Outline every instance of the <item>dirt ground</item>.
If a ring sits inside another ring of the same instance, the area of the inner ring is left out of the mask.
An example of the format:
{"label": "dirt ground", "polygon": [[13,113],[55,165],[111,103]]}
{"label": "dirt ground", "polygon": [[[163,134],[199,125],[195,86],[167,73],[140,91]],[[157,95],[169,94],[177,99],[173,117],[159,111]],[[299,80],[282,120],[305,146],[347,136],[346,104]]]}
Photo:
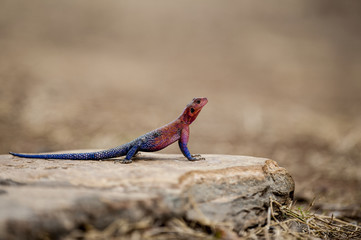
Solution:
{"label": "dirt ground", "polygon": [[[361,215],[361,35],[361,6],[360,1],[252,1],[146,1],[142,2],[130,1],[0,1],[0,153],[14,152],[38,152],[73,149],[106,148],[117,146],[176,118],[191,99],[197,96],[208,96],[209,102],[192,126],[189,146],[192,153],[215,153],[260,156],[274,159],[291,173],[296,183],[295,199],[301,204],[308,204],[316,197],[314,209],[360,223]],[[179,153],[176,144],[163,151],[169,153]]]}

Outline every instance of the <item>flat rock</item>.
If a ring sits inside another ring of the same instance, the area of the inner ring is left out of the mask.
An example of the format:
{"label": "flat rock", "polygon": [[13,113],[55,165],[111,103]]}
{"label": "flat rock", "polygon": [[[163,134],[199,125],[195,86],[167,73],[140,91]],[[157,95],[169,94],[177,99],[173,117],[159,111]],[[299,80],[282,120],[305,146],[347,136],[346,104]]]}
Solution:
{"label": "flat rock", "polygon": [[187,160],[182,156],[174,154],[142,153],[130,164],[115,164],[113,160],[93,161],[29,159],[13,157],[9,155],[0,155],[0,239],[10,239],[41,238],[45,232],[47,237],[54,238],[64,235],[83,224],[89,224],[98,229],[103,229],[116,219],[121,219],[128,222],[137,222],[144,218],[151,218],[155,221],[166,221],[172,217],[182,217],[188,220],[216,224],[227,224],[236,231],[244,230],[265,223],[270,197],[284,204],[288,204],[293,197],[294,181],[285,169],[278,166],[275,161],[263,158],[228,155],[202,155],[206,160],[192,162]]}

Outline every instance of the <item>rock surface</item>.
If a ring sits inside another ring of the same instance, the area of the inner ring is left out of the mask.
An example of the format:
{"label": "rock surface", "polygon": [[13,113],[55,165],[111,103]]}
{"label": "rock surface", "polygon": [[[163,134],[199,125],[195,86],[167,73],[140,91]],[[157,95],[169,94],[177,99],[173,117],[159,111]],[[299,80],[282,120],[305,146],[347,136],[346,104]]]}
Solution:
{"label": "rock surface", "polygon": [[136,222],[146,217],[159,221],[166,221],[171,217],[177,216],[196,221],[217,224],[229,224],[236,232],[250,227],[265,223],[270,197],[286,204],[292,199],[294,190],[294,181],[285,169],[280,167],[273,161],[268,159],[242,156],[220,155],[204,155],[205,161],[190,162],[180,155],[149,153],[142,153],[130,164],[114,164],[113,160],[97,161],[47,160],[18,158],[7,155],[0,155],[0,239],[10,239],[37,238],[43,235],[53,238],[63,235],[83,224],[90,224],[98,229],[103,229],[116,219],[122,219],[129,222]]}

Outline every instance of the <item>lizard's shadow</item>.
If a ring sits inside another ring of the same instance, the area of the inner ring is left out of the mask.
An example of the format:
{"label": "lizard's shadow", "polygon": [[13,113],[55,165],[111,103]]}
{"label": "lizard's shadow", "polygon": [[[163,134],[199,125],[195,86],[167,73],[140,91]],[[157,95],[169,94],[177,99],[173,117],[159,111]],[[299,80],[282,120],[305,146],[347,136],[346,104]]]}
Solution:
{"label": "lizard's shadow", "polygon": [[131,159],[135,161],[141,160],[144,161],[155,161],[153,160],[162,161],[175,161],[173,160],[182,161],[188,161],[182,156],[173,156],[158,154],[155,156],[144,155],[140,153],[139,153],[134,157]]}

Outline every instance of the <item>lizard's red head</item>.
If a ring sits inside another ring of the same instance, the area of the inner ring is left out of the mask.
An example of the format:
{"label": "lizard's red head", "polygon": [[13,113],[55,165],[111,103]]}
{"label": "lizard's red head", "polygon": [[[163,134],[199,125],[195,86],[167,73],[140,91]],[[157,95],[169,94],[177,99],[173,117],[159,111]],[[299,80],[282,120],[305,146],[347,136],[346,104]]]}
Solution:
{"label": "lizard's red head", "polygon": [[190,124],[196,119],[202,108],[206,105],[208,101],[207,98],[194,98],[191,103],[189,103],[181,116],[182,120],[186,123]]}

